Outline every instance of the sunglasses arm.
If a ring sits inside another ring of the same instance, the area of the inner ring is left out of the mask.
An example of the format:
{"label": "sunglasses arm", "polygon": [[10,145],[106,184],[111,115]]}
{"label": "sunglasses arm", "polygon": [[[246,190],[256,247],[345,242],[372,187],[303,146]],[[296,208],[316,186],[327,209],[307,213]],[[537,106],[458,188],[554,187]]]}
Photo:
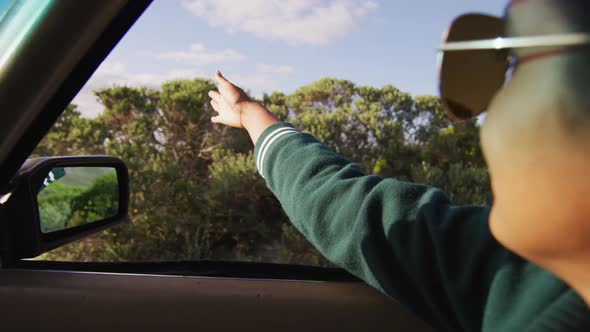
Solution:
{"label": "sunglasses arm", "polygon": [[537,48],[559,46],[569,46],[590,45],[590,34],[580,33],[572,33],[570,34],[564,34],[537,36],[521,37],[513,37],[509,38],[499,37],[494,39],[448,42],[441,45],[438,49],[440,51],[455,51],[478,50],[494,49],[499,50],[505,49],[528,48]]}

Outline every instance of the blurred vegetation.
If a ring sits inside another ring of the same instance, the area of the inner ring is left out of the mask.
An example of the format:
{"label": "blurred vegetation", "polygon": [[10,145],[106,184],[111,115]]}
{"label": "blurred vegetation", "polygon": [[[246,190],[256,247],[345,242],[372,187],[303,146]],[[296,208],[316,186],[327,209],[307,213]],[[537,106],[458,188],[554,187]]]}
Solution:
{"label": "blurred vegetation", "polygon": [[119,208],[119,187],[116,173],[112,172],[96,178],[90,187],[71,199],[71,214],[66,227],[73,227],[84,224],[89,222],[93,222],[116,216]]}
{"label": "blurred vegetation", "polygon": [[[97,91],[96,96],[104,106],[104,112],[96,118],[83,118],[75,105],[70,105],[34,153],[39,156],[97,154],[115,155],[126,161],[130,174],[130,223],[119,225],[93,237],[59,248],[45,255],[45,259],[90,261],[194,260],[203,259],[256,261],[320,265],[329,265],[289,223],[280,206],[256,171],[252,153],[252,145],[245,131],[211,124],[212,112],[206,92],[216,87],[210,80],[195,79],[166,82],[159,90],[143,88],[116,86]],[[439,99],[433,96],[414,97],[391,86],[379,88],[357,85],[350,81],[326,78],[301,88],[289,95],[277,92],[264,96],[262,102],[280,118],[291,122],[300,130],[311,133],[336,152],[359,164],[368,172],[403,180],[429,184],[444,189],[456,204],[491,204],[489,177],[479,145],[477,121],[451,122],[442,109]]]}
{"label": "blurred vegetation", "polygon": [[[80,176],[82,172],[78,171],[73,178],[67,174],[62,178],[45,186],[38,195],[39,212],[42,232],[47,233],[77,226],[114,216],[118,213],[119,199],[118,182],[116,172],[104,174],[97,177],[90,173],[84,180]],[[79,169],[80,170],[93,170],[91,168]],[[77,184],[83,181],[85,184]]]}
{"label": "blurred vegetation", "polygon": [[72,213],[71,202],[75,197],[79,195],[84,191],[84,187],[76,186],[69,186],[61,182],[54,182],[42,190],[38,196],[39,213],[41,221],[41,231],[45,233],[65,229]]}

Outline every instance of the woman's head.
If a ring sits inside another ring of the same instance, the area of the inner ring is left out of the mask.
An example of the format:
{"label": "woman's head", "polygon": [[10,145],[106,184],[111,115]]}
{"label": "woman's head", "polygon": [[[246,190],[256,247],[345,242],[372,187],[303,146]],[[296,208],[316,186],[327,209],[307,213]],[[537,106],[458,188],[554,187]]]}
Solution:
{"label": "woman's head", "polygon": [[[523,49],[516,52],[521,59],[526,58],[530,60],[520,62],[510,81],[495,97],[490,106],[488,116],[482,130],[482,146],[490,169],[495,200],[490,220],[492,232],[500,242],[523,256],[538,261],[556,260],[583,249],[590,254],[590,175],[590,68],[590,48],[586,47],[559,50],[551,49]],[[582,18],[589,6],[586,1],[532,0],[513,1],[507,12],[506,19],[508,36],[528,36],[590,31]],[[543,56],[534,56],[535,52],[542,52]]]}

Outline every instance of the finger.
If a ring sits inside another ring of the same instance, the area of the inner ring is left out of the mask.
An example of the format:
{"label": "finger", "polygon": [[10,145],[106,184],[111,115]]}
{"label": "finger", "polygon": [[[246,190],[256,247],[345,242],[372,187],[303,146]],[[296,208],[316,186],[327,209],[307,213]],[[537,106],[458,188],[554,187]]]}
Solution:
{"label": "finger", "polygon": [[220,93],[216,91],[212,90],[208,92],[208,96],[213,100],[218,102],[221,98],[222,98]]}
{"label": "finger", "polygon": [[219,105],[217,101],[213,99],[210,102],[211,105],[216,112],[219,113],[218,107]]}
{"label": "finger", "polygon": [[215,123],[219,123],[220,121],[220,117],[218,116],[213,116],[215,117],[211,117],[211,122]]}
{"label": "finger", "polygon": [[216,78],[219,85],[224,85],[231,84],[222,74],[218,69],[216,72]]}

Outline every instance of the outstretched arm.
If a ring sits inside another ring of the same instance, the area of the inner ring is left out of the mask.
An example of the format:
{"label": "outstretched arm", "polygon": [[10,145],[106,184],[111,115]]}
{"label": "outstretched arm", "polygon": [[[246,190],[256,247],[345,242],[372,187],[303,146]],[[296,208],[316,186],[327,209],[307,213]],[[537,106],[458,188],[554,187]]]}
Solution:
{"label": "outstretched arm", "polygon": [[357,276],[381,291],[398,299],[435,326],[450,330],[480,330],[483,317],[483,309],[495,274],[507,256],[507,252],[491,237],[487,222],[490,208],[478,206],[459,207],[451,205],[446,195],[439,190],[431,187],[364,174],[356,165],[337,155],[310,135],[299,132],[288,123],[280,122],[261,105],[252,103],[239,88],[227,81],[218,72],[219,92],[212,92],[212,104],[219,115],[213,118],[213,122],[247,128],[254,143],[257,168],[271,190],[279,200],[290,220],[326,258]]}

